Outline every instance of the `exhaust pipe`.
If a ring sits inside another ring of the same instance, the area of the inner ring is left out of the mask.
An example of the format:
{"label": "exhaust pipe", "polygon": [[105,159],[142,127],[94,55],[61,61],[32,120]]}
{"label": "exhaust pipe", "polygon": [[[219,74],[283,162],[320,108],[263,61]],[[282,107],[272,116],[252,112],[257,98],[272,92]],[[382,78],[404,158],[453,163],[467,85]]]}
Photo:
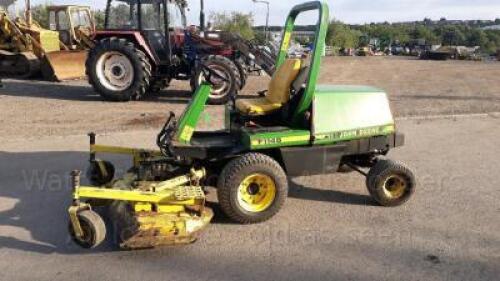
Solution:
{"label": "exhaust pipe", "polygon": [[200,0],[200,28],[201,32],[204,32],[205,30],[205,19],[204,4],[204,0]]}

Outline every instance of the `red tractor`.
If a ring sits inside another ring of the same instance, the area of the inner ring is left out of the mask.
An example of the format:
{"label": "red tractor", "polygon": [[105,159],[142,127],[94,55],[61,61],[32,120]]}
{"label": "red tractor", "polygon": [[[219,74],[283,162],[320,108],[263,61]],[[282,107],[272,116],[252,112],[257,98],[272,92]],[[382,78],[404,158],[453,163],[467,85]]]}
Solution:
{"label": "red tractor", "polygon": [[217,33],[205,32],[203,7],[200,16],[200,30],[193,26],[187,27],[185,13],[187,6],[186,0],[108,0],[106,10],[104,30],[96,32],[94,40],[97,44],[90,50],[86,63],[86,69],[90,84],[104,99],[112,101],[121,101],[138,100],[169,85],[171,80],[190,80],[194,89],[203,81],[201,64],[217,72],[221,78],[216,81],[209,99],[211,104],[223,104],[235,96],[244,85],[246,80],[246,58],[254,59],[253,55],[243,55],[232,46],[224,42]]}

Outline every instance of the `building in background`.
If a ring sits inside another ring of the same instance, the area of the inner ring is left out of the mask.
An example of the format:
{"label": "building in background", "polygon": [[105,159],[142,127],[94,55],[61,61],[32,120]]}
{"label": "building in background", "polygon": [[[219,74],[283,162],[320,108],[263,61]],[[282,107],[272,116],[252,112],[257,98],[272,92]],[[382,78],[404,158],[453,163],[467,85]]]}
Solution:
{"label": "building in background", "polygon": [[484,27],[481,29],[486,30],[500,30],[500,25],[492,25]]}

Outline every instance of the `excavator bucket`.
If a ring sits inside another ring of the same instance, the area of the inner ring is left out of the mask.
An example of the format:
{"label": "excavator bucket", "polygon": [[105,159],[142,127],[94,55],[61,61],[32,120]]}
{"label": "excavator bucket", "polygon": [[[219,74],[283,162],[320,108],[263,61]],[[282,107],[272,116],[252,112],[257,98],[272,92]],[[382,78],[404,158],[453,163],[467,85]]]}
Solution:
{"label": "excavator bucket", "polygon": [[47,53],[44,58],[42,62],[41,70],[44,78],[50,81],[56,81],[75,80],[84,78],[86,76],[85,71],[85,63],[87,56],[88,51],[59,51],[55,52]]}

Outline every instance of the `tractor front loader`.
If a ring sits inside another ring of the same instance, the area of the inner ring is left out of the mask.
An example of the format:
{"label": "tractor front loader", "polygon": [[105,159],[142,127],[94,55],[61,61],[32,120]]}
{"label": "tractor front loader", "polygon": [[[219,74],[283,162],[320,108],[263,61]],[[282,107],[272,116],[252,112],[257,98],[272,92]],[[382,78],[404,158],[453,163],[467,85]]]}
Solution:
{"label": "tractor front loader", "polygon": [[90,39],[95,29],[94,24],[89,7],[79,6],[49,6],[49,29],[42,28],[40,24],[31,19],[31,11],[28,3],[25,19],[17,18],[12,20],[6,11],[0,11],[0,75],[5,77],[22,78],[29,78],[40,76],[49,81],[58,81],[83,78],[85,74],[84,64],[87,54],[87,49],[94,45]]}
{"label": "tractor front loader", "polygon": [[[91,210],[93,206],[104,205],[110,207],[109,219],[114,227],[114,237],[120,246],[131,248],[189,242],[210,222],[212,212],[204,206],[204,186],[216,185],[218,202],[225,215],[235,222],[245,224],[265,222],[275,216],[285,204],[288,193],[288,178],[293,177],[355,171],[364,176],[367,190],[375,202],[382,206],[394,207],[406,203],[415,192],[416,184],[414,175],[407,166],[386,157],[391,150],[404,144],[405,136],[397,131],[386,92],[368,86],[322,85],[317,84],[329,21],[329,9],[326,2],[314,1],[295,6],[289,14],[275,70],[265,96],[248,99],[239,98],[226,106],[225,127],[216,131],[200,131],[196,129],[214,86],[228,78],[208,66],[202,67],[204,79],[183,114],[178,118],[172,112],[157,138],[158,151],[103,146],[95,145],[95,135],[90,136],[90,166],[88,177],[93,186],[80,186],[77,176],[74,181],[73,204],[70,208],[71,233],[76,242],[85,247],[94,247],[103,240],[105,227],[102,219]],[[308,61],[290,57],[288,51],[297,16],[306,11],[317,11],[319,15],[316,28],[315,47]],[[132,168],[123,176],[115,179],[113,164],[96,158],[96,153],[122,153],[132,155]]]}

